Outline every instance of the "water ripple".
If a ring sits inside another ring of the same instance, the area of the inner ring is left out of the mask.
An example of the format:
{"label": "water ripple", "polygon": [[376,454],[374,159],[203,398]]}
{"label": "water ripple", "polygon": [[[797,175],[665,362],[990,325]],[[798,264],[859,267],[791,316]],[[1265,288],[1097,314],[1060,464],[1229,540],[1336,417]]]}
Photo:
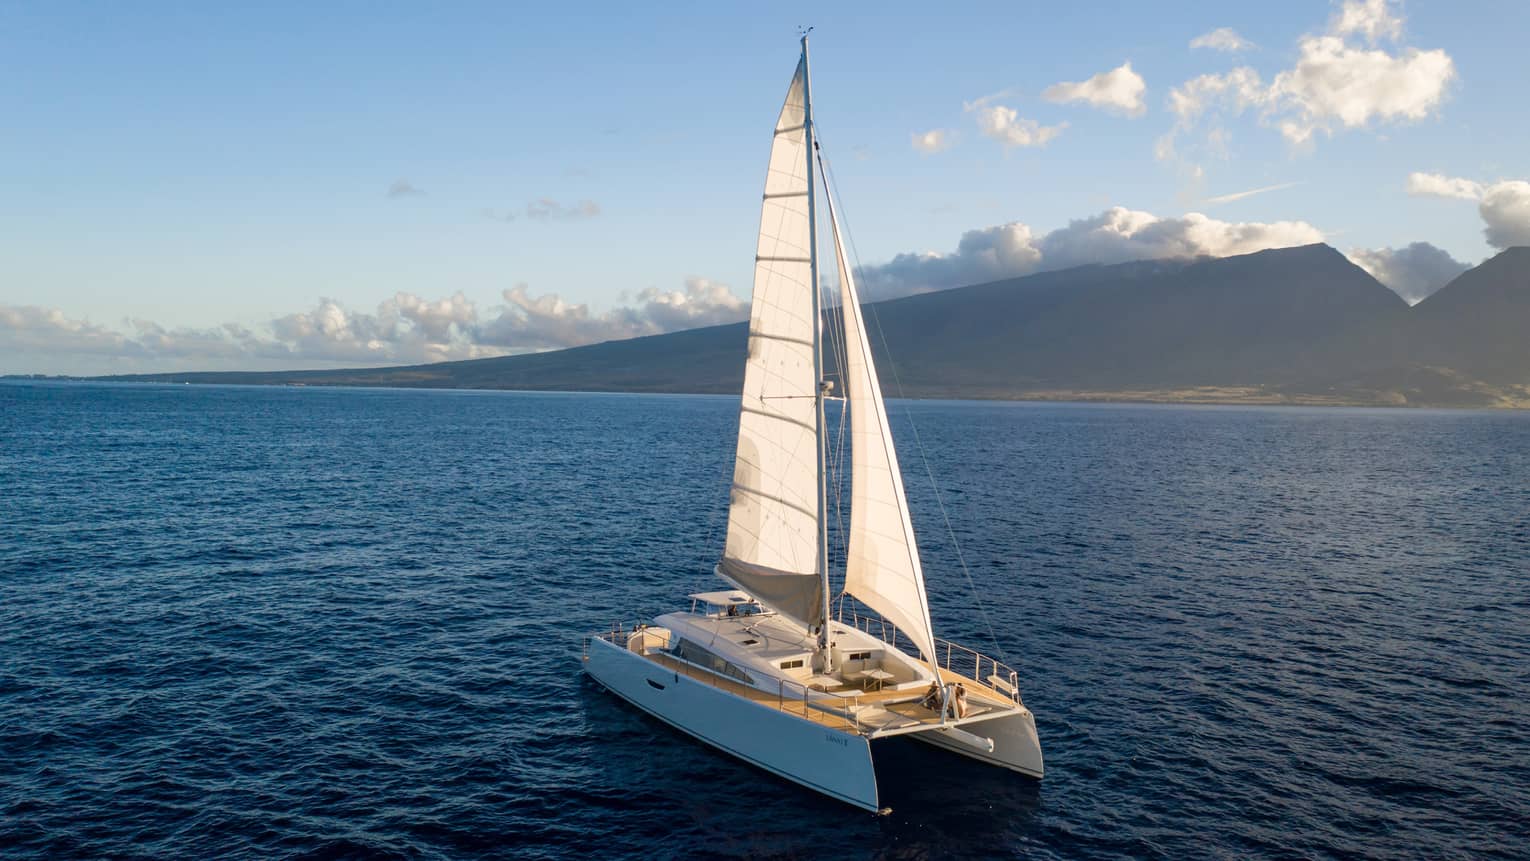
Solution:
{"label": "water ripple", "polygon": [[[619,703],[578,672],[582,633],[672,608],[684,592],[707,588],[721,538],[736,404],[717,398],[22,384],[0,386],[0,857],[645,857],[660,858],[1522,857],[1530,835],[1530,414],[921,403],[893,405],[896,434],[915,416],[974,581],[1037,716],[1049,777],[1038,785],[897,739],[878,752],[889,816],[871,818],[713,753]],[[985,649],[988,639],[913,447],[904,450],[940,630]]]}

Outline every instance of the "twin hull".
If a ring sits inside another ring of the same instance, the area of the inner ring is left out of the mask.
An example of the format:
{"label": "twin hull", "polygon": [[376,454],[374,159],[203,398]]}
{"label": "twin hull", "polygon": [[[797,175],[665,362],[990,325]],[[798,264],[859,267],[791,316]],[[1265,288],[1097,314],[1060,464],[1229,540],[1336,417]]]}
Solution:
{"label": "twin hull", "polygon": [[593,678],[618,695],[679,730],[779,776],[867,810],[878,811],[876,782],[868,739],[860,735],[840,732],[773,708],[763,708],[743,698],[672,671],[648,659],[596,637],[590,643],[585,669]]}
{"label": "twin hull", "polygon": [[[766,707],[699,680],[681,674],[601,638],[591,638],[585,664],[586,672],[603,686],[667,724],[717,748],[786,779],[868,811],[879,812],[878,792],[869,739],[859,734],[836,730],[782,710]],[[939,730],[914,733],[913,738],[980,761],[1038,778],[1042,776],[1042,759],[1033,717],[1028,713],[982,722],[980,732],[993,740],[992,751],[978,750]]]}

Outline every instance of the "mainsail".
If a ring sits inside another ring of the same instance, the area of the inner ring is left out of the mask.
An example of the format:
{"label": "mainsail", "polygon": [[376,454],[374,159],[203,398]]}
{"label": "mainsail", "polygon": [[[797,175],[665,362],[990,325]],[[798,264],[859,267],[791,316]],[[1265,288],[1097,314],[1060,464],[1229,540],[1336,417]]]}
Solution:
{"label": "mainsail", "polygon": [[760,223],[738,441],[725,549],[718,573],[771,607],[808,625],[818,625],[823,617],[820,532],[817,335],[816,288],[812,259],[810,128],[808,121],[806,55],[799,63],[775,127]]}
{"label": "mainsail", "polygon": [[845,334],[843,375],[850,412],[851,434],[851,519],[848,540],[845,591],[873,609],[912,639],[928,660],[936,661],[935,645],[923,574],[889,423],[864,323],[858,293],[847,260],[831,195],[826,195],[835,246]]}

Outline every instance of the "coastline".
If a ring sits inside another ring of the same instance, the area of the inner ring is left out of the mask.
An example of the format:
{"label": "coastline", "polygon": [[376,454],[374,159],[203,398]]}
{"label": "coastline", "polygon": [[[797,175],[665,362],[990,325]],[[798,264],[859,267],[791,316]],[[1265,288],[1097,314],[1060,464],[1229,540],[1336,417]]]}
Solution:
{"label": "coastline", "polygon": [[[1043,389],[1007,391],[993,389],[945,390],[920,388],[887,396],[899,400],[959,400],[1004,402],[1191,405],[1196,406],[1266,406],[1423,409],[1530,410],[1530,386],[1479,385],[1440,393],[1434,397],[1392,389],[1313,392],[1294,387],[1256,385],[1160,387],[1137,389]],[[720,387],[707,390],[666,386],[580,387],[473,386],[443,384],[443,380],[425,378],[370,381],[329,379],[297,381],[289,379],[248,379],[252,376],[280,376],[261,372],[203,372],[180,375],[172,374],[81,377],[2,375],[0,383],[82,383],[245,386],[306,388],[405,389],[423,390],[585,394],[654,394],[728,396],[738,394]],[[209,379],[226,376],[245,379]]]}

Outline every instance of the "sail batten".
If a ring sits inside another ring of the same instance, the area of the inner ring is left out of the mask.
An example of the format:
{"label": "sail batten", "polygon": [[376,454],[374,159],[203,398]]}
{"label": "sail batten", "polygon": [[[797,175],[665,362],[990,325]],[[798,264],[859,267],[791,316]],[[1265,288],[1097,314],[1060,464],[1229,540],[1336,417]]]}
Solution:
{"label": "sail batten", "polygon": [[765,603],[807,625],[817,625],[823,614],[820,571],[819,424],[815,398],[817,390],[817,326],[813,272],[806,57],[798,65],[775,127],[762,202],[736,460],[725,549],[718,573]]}

